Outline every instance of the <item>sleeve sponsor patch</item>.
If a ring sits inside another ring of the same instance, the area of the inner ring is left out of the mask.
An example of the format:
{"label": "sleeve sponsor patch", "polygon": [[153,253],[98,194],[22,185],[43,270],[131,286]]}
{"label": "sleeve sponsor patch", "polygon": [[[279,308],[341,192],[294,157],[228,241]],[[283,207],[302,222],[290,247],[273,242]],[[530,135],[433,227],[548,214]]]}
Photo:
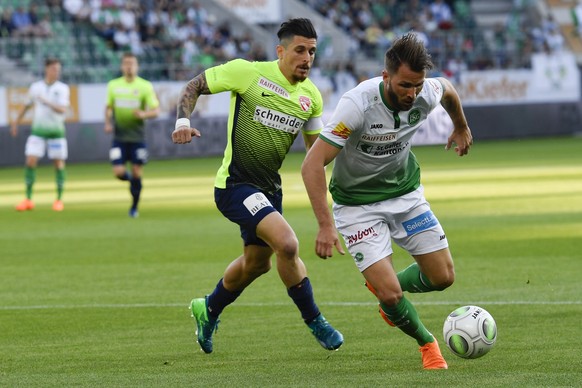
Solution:
{"label": "sleeve sponsor patch", "polygon": [[337,126],[332,129],[331,133],[334,135],[347,140],[351,133],[351,130],[342,122],[340,122]]}

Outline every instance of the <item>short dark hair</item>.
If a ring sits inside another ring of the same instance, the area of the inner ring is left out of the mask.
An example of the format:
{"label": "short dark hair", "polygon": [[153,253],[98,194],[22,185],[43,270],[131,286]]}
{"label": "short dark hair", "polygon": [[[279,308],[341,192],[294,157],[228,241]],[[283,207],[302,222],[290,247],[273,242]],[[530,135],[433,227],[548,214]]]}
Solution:
{"label": "short dark hair", "polygon": [[278,32],[277,33],[280,42],[285,39],[292,38],[295,36],[300,36],[311,39],[317,39],[317,33],[312,23],[309,19],[305,18],[292,18],[282,23]]}
{"label": "short dark hair", "polygon": [[52,65],[56,63],[61,63],[60,59],[59,59],[55,57],[48,57],[46,58],[45,59],[45,68]]}
{"label": "short dark hair", "polygon": [[137,60],[137,56],[131,52],[123,52],[122,57],[122,59],[127,58],[136,58]]}
{"label": "short dark hair", "polygon": [[388,72],[393,74],[398,71],[398,70],[402,64],[407,64],[413,72],[427,71],[434,67],[431,57],[426,48],[423,42],[418,39],[417,35],[413,32],[409,32],[396,40],[388,50],[385,55],[385,67]]}

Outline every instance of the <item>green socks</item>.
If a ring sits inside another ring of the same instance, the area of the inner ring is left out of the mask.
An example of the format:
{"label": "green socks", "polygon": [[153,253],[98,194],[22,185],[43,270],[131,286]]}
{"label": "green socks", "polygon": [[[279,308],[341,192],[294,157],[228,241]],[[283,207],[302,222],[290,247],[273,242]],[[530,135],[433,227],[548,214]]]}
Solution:
{"label": "green socks", "polygon": [[437,290],[430,282],[426,276],[420,272],[420,269],[417,263],[414,263],[405,269],[397,273],[397,277],[399,281],[402,290],[412,293],[417,293],[435,291]]}
{"label": "green socks", "polygon": [[425,327],[422,323],[413,305],[403,296],[397,305],[390,307],[380,302],[380,307],[392,322],[401,330],[406,334],[416,339],[417,343],[421,346],[434,341],[434,337],[432,335]]}
{"label": "green socks", "polygon": [[29,167],[25,167],[25,176],[26,194],[26,198],[31,200],[32,196],[32,190],[36,177],[36,168]]}
{"label": "green socks", "polygon": [[[35,182],[36,178],[36,168],[30,167],[25,167],[25,174],[26,196],[27,200],[32,198],[33,186]],[[55,176],[57,192],[57,199],[61,201],[64,188],[64,184],[66,180],[66,173],[65,169],[55,169]]]}
{"label": "green socks", "polygon": [[57,199],[60,200],[62,199],[62,195],[64,190],[64,185],[66,178],[66,173],[65,169],[56,169],[56,175],[55,173],[57,192]]}

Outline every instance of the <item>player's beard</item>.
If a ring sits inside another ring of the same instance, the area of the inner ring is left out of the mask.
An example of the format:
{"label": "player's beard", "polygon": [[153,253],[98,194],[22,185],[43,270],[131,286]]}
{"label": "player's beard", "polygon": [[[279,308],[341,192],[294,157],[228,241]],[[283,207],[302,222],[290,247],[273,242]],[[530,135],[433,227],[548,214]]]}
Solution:
{"label": "player's beard", "polygon": [[310,71],[311,67],[305,68],[300,66],[297,68],[298,70],[299,71],[294,74],[293,73],[293,77],[296,82],[301,82],[306,81],[304,80],[308,78]]}
{"label": "player's beard", "polygon": [[391,82],[388,84],[387,93],[387,99],[391,106],[399,111],[407,111],[411,109],[414,102],[414,100],[410,103],[401,102],[397,94],[393,92]]}

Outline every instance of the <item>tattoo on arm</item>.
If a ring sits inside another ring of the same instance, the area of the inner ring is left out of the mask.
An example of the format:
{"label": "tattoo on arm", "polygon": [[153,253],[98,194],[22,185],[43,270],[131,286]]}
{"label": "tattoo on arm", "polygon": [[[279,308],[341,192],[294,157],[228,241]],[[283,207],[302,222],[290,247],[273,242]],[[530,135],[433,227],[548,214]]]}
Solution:
{"label": "tattoo on arm", "polygon": [[191,114],[195,107],[198,99],[200,95],[204,95],[211,94],[207,84],[206,78],[204,73],[201,73],[187,83],[183,89],[179,99],[177,113],[177,119],[182,118],[190,118]]}

